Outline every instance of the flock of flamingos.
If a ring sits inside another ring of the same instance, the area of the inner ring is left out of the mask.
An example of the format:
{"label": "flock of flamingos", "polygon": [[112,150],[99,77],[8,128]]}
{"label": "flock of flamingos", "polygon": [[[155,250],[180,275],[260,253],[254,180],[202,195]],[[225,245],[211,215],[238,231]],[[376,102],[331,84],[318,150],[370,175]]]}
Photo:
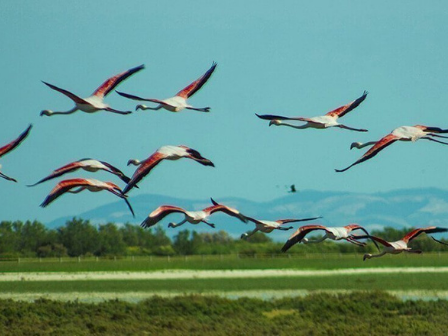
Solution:
{"label": "flock of flamingos", "polygon": [[[95,192],[106,190],[124,200],[134,216],[134,212],[127,198],[129,192],[163,160],[177,160],[183,158],[189,158],[205,166],[215,166],[210,160],[204,157],[195,149],[182,145],[178,146],[163,146],[143,161],[132,159],[127,164],[138,166],[130,179],[121,170],[106,162],[88,158],[69,163],[55,170],[51,174],[30,186],[34,186],[80,169],[92,172],[103,170],[115,175],[127,184],[124,189],[111,182],[105,182],[94,179],[76,178],[63,180],[59,182],[41,204],[42,208],[47,206],[65,193],[78,193],[84,190]],[[327,227],[317,224],[301,226],[286,242],[282,248],[283,253],[297,243],[319,243],[326,239],[347,241],[360,246],[366,245],[361,239],[371,239],[381,253],[364,255],[364,260],[382,256],[388,253],[397,254],[403,252],[422,253],[407,246],[411,240],[423,233],[429,234],[447,232],[448,228],[434,227],[419,228],[410,232],[400,240],[392,242],[370,235],[365,228],[357,224],[352,224],[341,227]],[[176,227],[188,222],[192,224],[204,223],[214,228],[214,224],[208,221],[209,216],[218,211],[223,212],[246,223],[251,220],[256,226],[252,232],[242,234],[241,238],[246,239],[258,231],[269,233],[275,230],[291,230],[293,226],[285,227],[287,223],[314,220],[322,217],[299,219],[282,219],[274,221],[260,220],[244,215],[236,209],[218,203],[211,199],[213,205],[199,211],[190,211],[171,205],[162,205],[155,210],[141,223],[141,227],[148,228],[156,224],[171,213],[182,213],[186,217],[179,223],[170,223],[168,227]],[[123,115],[132,113],[132,111],[120,111],[112,108],[104,102],[104,98],[123,81],[134,74],[144,69],[144,64],[110,77],[94,91],[92,95],[86,98],[81,98],[71,92],[48,83],[42,82],[50,88],[63,94],[72,100],[76,106],[67,111],[42,110],[41,116],[65,115],[71,114],[79,110],[88,113],[106,111]],[[422,139],[448,144],[435,138],[448,138],[439,134],[448,133],[448,129],[420,125],[399,127],[379,140],[365,143],[352,142],[351,149],[372,146],[361,158],[347,167],[335,172],[344,172],[352,167],[372,158],[385,148],[397,141],[415,141]],[[312,117],[290,117],[275,115],[257,115],[260,119],[269,120],[269,125],[286,126],[299,129],[312,128],[322,129],[336,127],[353,131],[364,132],[368,130],[350,127],[339,123],[339,119],[359,106],[366,98],[368,94],[365,90],[361,97],[322,116]],[[120,95],[129,99],[157,104],[155,107],[137,105],[136,110],[156,110],[163,109],[173,112],[179,112],[186,109],[209,113],[210,107],[197,108],[188,104],[187,100],[197,92],[209,79],[218,65],[214,62],[211,67],[198,79],[184,88],[171,98],[165,99],[144,98],[134,95],[116,91]],[[22,143],[32,129],[31,124],[18,138],[0,148],[0,157],[10,152]],[[323,230],[324,234],[321,238],[312,240],[304,236],[315,230]],[[8,176],[0,171],[0,177],[10,181],[17,182],[14,178]],[[364,235],[352,235],[355,230],[362,230]],[[302,121],[301,125],[286,123],[289,121]],[[447,244],[431,236],[437,243]],[[384,246],[381,252],[377,242]]]}

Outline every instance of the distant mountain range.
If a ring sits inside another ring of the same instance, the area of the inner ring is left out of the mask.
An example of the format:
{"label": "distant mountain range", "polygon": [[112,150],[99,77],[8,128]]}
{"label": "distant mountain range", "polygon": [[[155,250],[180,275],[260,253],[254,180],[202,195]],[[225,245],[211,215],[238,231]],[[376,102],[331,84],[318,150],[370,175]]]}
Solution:
{"label": "distant mountain range", "polygon": [[[256,202],[240,198],[230,197],[221,198],[216,201],[236,208],[246,215],[260,219],[272,220],[287,218],[301,218],[323,216],[324,218],[314,221],[329,226],[342,226],[355,222],[365,227],[369,230],[382,228],[388,226],[396,228],[411,227],[422,227],[432,225],[448,227],[448,190],[433,188],[424,189],[404,189],[372,194],[305,190],[294,193],[266,202]],[[87,212],[61,218],[48,223],[48,227],[52,228],[63,226],[67,220],[77,217],[90,220],[93,224],[98,224],[111,222],[120,224],[128,222],[138,224],[151,212],[159,206],[165,204],[180,206],[188,210],[198,210],[211,205],[210,199],[196,200],[184,199],[152,194],[129,197],[136,214],[136,218],[132,217],[124,202],[120,200],[91,210]],[[232,217],[217,213],[211,217],[211,222],[216,224],[216,230],[224,230],[233,236],[238,237],[244,232],[253,229],[253,223],[245,224]],[[192,229],[202,232],[214,230],[205,224],[193,225],[188,223],[176,229],[166,229],[167,233],[172,236],[182,229]],[[278,231],[270,235],[275,240],[283,241],[294,231]],[[163,220],[164,228],[170,221],[179,222],[184,218],[182,214],[173,214]],[[308,222],[295,223],[295,228]]]}

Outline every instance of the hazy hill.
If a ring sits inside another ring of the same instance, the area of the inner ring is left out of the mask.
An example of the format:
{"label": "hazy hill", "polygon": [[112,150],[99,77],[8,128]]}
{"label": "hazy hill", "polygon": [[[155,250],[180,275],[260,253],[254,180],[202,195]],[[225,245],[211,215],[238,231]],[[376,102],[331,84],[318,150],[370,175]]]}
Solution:
{"label": "hazy hill", "polygon": [[[244,214],[261,219],[300,218],[318,216],[324,216],[322,220],[314,221],[330,226],[342,226],[352,222],[358,223],[370,230],[387,226],[398,228],[409,226],[426,226],[431,225],[448,226],[448,191],[434,188],[426,189],[407,189],[371,194],[306,190],[288,194],[283,197],[267,202],[256,202],[240,198],[228,197],[215,200],[221,203],[237,208]],[[47,225],[52,228],[64,225],[65,221],[75,216],[85,219],[89,219],[93,223],[104,223],[108,222],[121,223],[128,222],[138,224],[153,210],[163,204],[170,204],[193,210],[199,210],[211,204],[210,199],[195,200],[176,198],[160,195],[146,194],[129,198],[137,216],[133,219],[124,203],[120,200],[91,210],[85,213],[75,214],[55,220]],[[236,236],[252,228],[252,224],[246,225],[231,217],[220,214],[216,214],[210,220],[217,225],[216,230],[222,229]],[[202,223],[194,226],[187,223],[182,228],[194,229],[200,231],[209,231],[213,229]],[[179,222],[184,217],[180,214],[172,214],[162,222],[166,226],[170,221]],[[276,232],[272,237],[277,240],[283,240],[290,235],[293,231],[287,232]],[[178,229],[167,230],[171,237]],[[296,223],[295,227],[304,223]]]}

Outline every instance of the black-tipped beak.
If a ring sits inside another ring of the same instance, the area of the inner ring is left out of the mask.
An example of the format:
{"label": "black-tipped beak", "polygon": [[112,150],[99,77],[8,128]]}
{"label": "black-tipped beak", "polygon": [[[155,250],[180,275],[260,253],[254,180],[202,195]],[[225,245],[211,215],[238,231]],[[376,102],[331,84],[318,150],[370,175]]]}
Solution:
{"label": "black-tipped beak", "polygon": [[269,126],[271,126],[275,123],[274,120],[272,120],[269,122]]}
{"label": "black-tipped beak", "polygon": [[202,164],[202,165],[215,167],[215,165],[210,160],[206,159],[201,159],[203,160],[198,160],[198,162]]}

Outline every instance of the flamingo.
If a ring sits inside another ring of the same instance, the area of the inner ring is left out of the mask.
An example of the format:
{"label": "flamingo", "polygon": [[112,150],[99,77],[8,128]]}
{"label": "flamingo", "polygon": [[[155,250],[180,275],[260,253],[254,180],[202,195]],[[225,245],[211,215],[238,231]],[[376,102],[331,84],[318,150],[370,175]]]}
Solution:
{"label": "flamingo", "polygon": [[[28,135],[32,127],[31,123],[24,132],[20,134],[20,136],[16,139],[7,144],[0,148],[0,157],[8,153],[20,145],[22,142]],[[6,175],[0,171],[0,177],[1,177],[9,181],[17,182],[17,180],[13,178]],[[2,167],[0,163],[0,165],[0,170]]]}
{"label": "flamingo", "polygon": [[[260,119],[270,120],[269,126],[273,125],[280,126],[287,126],[298,129],[304,129],[308,128],[323,129],[331,127],[337,127],[354,131],[363,132],[369,131],[365,129],[360,129],[349,127],[345,125],[338,123],[338,118],[343,117],[343,116],[357,107],[364,101],[367,96],[368,92],[364,91],[363,95],[357,99],[343,106],[337,108],[329,112],[323,116],[319,116],[310,118],[298,117],[289,117],[274,115],[260,115],[256,114]],[[300,126],[286,123],[281,120],[297,120],[305,122],[305,124]]]}
{"label": "flamingo", "polygon": [[[366,236],[370,234],[361,226],[357,224],[351,224],[341,227],[326,227],[322,225],[316,224],[312,224],[310,225],[306,225],[299,228],[297,230],[294,234],[292,234],[282,248],[282,252],[286,252],[290,248],[297,243],[319,243],[327,239],[336,240],[345,240],[356,245],[361,246],[365,246],[366,244],[355,239],[356,236],[350,235],[351,231],[357,230],[361,230],[366,233]],[[319,239],[315,240],[308,240],[305,236],[309,233],[316,230],[325,230],[325,235]],[[378,248],[377,244],[374,242],[377,247]]]}
{"label": "flamingo", "polygon": [[205,72],[205,74],[195,81],[190,84],[180,91],[173,97],[163,100],[156,99],[150,98],[142,98],[138,96],[116,91],[119,95],[133,100],[146,101],[160,104],[156,107],[149,107],[145,105],[137,105],[136,110],[142,109],[143,110],[149,109],[152,110],[158,110],[162,108],[172,112],[178,112],[185,109],[193,110],[203,112],[210,112],[210,107],[201,108],[197,108],[187,104],[187,99],[194,95],[208,80],[214,71],[217,65],[214,61],[211,68]]}
{"label": "flamingo", "polygon": [[89,172],[95,172],[99,170],[103,170],[113,174],[119,177],[123,181],[127,183],[130,181],[130,178],[125,175],[122,171],[110,164],[104,161],[95,160],[95,159],[86,158],[80,160],[69,163],[55,170],[48,176],[33,184],[28,186],[35,186],[41,183],[61,176],[67,173],[73,172],[79,169],[85,170]]}
{"label": "flamingo", "polygon": [[144,69],[144,65],[141,65],[123,72],[108,79],[99,87],[93,93],[89,98],[81,98],[70,92],[43,81],[43,83],[50,87],[50,88],[59,92],[65,95],[74,101],[75,105],[71,110],[63,112],[57,112],[50,110],[44,110],[39,114],[42,116],[50,116],[60,114],[66,115],[71,114],[79,110],[89,113],[93,113],[102,110],[124,115],[132,113],[132,111],[120,111],[112,108],[103,102],[104,97],[108,95],[113,89],[123,81],[140,70]]}
{"label": "flamingo", "polygon": [[[400,240],[392,242],[389,242],[381,238],[369,235],[361,236],[354,236],[355,239],[360,239],[369,238],[385,246],[385,249],[381,253],[374,255],[368,253],[364,255],[363,260],[369,259],[382,256],[388,253],[393,254],[398,254],[404,252],[419,254],[423,252],[419,250],[412,250],[409,246],[408,248],[408,243],[419,235],[423,233],[429,234],[434,233],[447,232],[448,230],[447,228],[435,227],[436,226],[431,226],[426,228],[418,228],[413,230],[407,234]],[[437,240],[431,236],[434,240],[438,242],[444,244]]]}
{"label": "flamingo", "polygon": [[138,166],[131,179],[123,191],[124,195],[130,190],[142,179],[151,172],[152,169],[156,166],[163,160],[177,160],[183,158],[188,158],[196,161],[203,165],[208,166],[214,167],[214,164],[209,160],[205,158],[197,151],[193,149],[183,145],[175,146],[168,145],[161,147],[149,157],[145,161],[140,161],[136,159],[132,159],[128,161],[127,165],[132,164]]}
{"label": "flamingo", "polygon": [[294,226],[284,227],[281,226],[288,223],[296,222],[313,220],[323,218],[319,216],[319,217],[300,219],[282,219],[274,221],[264,220],[259,220],[246,216],[247,219],[255,223],[256,227],[254,230],[247,233],[243,233],[241,236],[241,239],[247,239],[258,231],[264,232],[265,233],[269,233],[276,229],[286,231],[294,228],[292,227]]}
{"label": "flamingo", "polygon": [[448,133],[448,129],[445,130],[437,127],[432,127],[420,125],[413,126],[402,126],[395,129],[390,133],[382,138],[378,141],[371,141],[364,144],[356,142],[351,144],[351,148],[361,148],[373,145],[373,147],[366,152],[359,160],[347,167],[339,170],[335,169],[336,172],[343,172],[356,165],[372,158],[385,148],[397,141],[410,141],[414,142],[420,139],[424,139],[443,144],[448,145],[447,143],[434,139],[433,137],[448,138],[448,137],[439,135],[436,133]]}
{"label": "flamingo", "polygon": [[55,200],[62,195],[67,192],[72,193],[78,193],[86,189],[92,192],[98,192],[104,190],[108,191],[121,198],[125,201],[134,218],[135,216],[134,212],[131,206],[126,197],[118,186],[111,182],[105,182],[94,179],[75,178],[64,180],[59,182],[40,205],[42,207],[46,207]]}
{"label": "flamingo", "polygon": [[212,214],[219,211],[223,212],[229,215],[237,218],[247,224],[247,218],[237,210],[233,208],[220,204],[216,202],[211,198],[213,205],[202,210],[196,211],[187,211],[184,209],[179,207],[168,205],[164,205],[159,207],[152,212],[148,216],[141,224],[142,228],[148,228],[155,225],[161,220],[168,215],[172,213],[183,213],[185,216],[184,220],[178,223],[169,223],[168,227],[172,227],[172,228],[180,226],[187,222],[193,224],[197,224],[202,222],[208,225],[213,228],[215,228],[215,224],[208,222],[208,217]]}

